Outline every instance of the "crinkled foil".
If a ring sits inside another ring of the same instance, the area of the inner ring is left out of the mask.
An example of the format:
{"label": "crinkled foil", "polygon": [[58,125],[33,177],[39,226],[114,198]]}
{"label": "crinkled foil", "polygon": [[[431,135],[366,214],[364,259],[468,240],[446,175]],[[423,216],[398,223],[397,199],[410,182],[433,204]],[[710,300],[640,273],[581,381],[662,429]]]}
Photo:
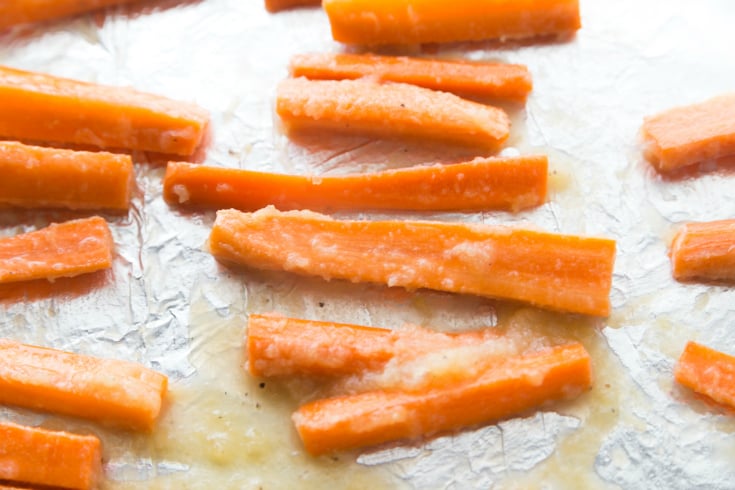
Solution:
{"label": "crinkled foil", "polygon": [[[137,189],[128,215],[107,215],[118,247],[112,271],[46,284],[18,285],[0,290],[0,336],[87,354],[136,360],[171,376],[171,393],[159,426],[153,434],[133,434],[83,421],[0,407],[0,417],[32,424],[98,434],[104,442],[105,488],[503,488],[735,488],[735,423],[730,414],[704,402],[673,383],[672,369],[687,340],[694,339],[735,355],[735,295],[732,286],[673,282],[666,250],[677,223],[735,217],[732,170],[704,168],[677,178],[661,178],[642,158],[638,131],[645,115],[735,90],[735,3],[729,1],[582,0],[583,27],[573,40],[515,44],[475,43],[390,51],[474,59],[493,59],[527,64],[534,77],[534,90],[525,108],[511,108],[514,126],[507,153],[545,152],[551,156],[552,190],[548,204],[524,213],[395,213],[390,217],[521,224],[563,233],[606,236],[617,240],[618,248],[612,294],[613,314],[603,321],[548,313],[478,298],[419,291],[414,292],[221,267],[204,246],[215,214],[186,212],[169,207],[161,198],[162,161],[136,153]],[[289,420],[289,413],[316,388],[306,383],[262,383],[243,373],[242,340],[248,313],[274,310],[293,316],[384,326],[417,323],[448,331],[510,323],[542,324],[546,335],[582,339],[594,358],[596,387],[579,399],[483,428],[409,444],[316,459],[305,454]],[[42,25],[0,36],[0,64],[110,85],[127,86],[197,103],[212,112],[211,139],[196,160],[212,165],[309,174],[343,173],[459,159],[473,155],[441,154],[420,146],[343,137],[328,141],[290,141],[282,135],[273,110],[275,85],[286,76],[289,57],[298,52],[347,50],[331,40],[327,18],[320,9],[302,9],[270,15],[259,0],[154,1]],[[1,210],[0,235],[9,235],[83,215],[75,212]],[[386,214],[359,213],[352,217],[375,218]]]}

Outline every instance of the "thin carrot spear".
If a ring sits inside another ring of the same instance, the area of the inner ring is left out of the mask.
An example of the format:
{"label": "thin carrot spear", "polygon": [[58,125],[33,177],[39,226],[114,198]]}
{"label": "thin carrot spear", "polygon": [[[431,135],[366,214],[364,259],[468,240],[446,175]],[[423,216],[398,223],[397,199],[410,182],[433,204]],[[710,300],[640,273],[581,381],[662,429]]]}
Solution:
{"label": "thin carrot spear", "polygon": [[111,6],[131,3],[138,0],[31,0],[3,0],[0,4],[0,31],[7,29],[14,26],[40,22],[89,12]]}
{"label": "thin carrot spear", "polygon": [[672,243],[670,254],[673,276],[678,280],[698,279],[735,280],[735,219],[706,222],[694,222],[684,224],[678,231]]}
{"label": "thin carrot spear", "polygon": [[686,346],[676,366],[674,374],[676,381],[696,392],[707,396],[717,402],[735,408],[735,357],[726,354],[695,342],[689,341]]}

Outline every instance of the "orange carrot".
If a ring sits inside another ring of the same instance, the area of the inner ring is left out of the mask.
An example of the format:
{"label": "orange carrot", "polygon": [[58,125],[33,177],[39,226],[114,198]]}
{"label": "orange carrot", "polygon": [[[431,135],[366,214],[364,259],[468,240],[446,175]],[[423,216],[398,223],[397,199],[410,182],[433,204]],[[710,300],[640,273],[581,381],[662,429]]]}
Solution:
{"label": "orange carrot", "polygon": [[172,100],[159,96],[135,91],[128,88],[104,86],[4,67],[0,68],[0,137],[16,139],[87,145],[102,148],[141,150],[180,155],[191,155],[201,142],[208,119],[207,113],[196,105]]}
{"label": "orange carrot", "polygon": [[52,431],[0,421],[0,480],[26,485],[37,485],[50,488],[79,489],[95,489],[101,474],[101,443],[97,437],[90,435],[83,436],[59,431]]}
{"label": "orange carrot", "polygon": [[98,358],[52,349],[26,345],[0,338],[0,402],[8,404],[97,420],[115,425],[145,430],[152,429],[160,412],[168,381],[166,376],[131,362]]}
{"label": "orange carrot", "polygon": [[272,13],[280,11],[297,7],[303,7],[312,6],[316,7],[321,5],[321,0],[265,0],[265,6],[266,10]]}
{"label": "orange carrot", "polygon": [[407,83],[431,89],[467,95],[508,99],[524,102],[532,88],[531,76],[526,66],[522,65],[491,62],[472,62],[461,60],[441,60],[399,56],[382,56],[367,54],[298,54],[291,59],[290,68],[292,76],[313,79],[356,79],[367,77],[380,81]]}
{"label": "orange carrot", "polygon": [[454,384],[428,388],[415,392],[393,391],[373,391],[315,401],[299,408],[293,415],[293,421],[308,452],[314,455],[394,441],[416,438],[493,422],[519,414],[549,401],[574,397],[590,387],[592,381],[590,357],[582,345],[575,343],[528,355],[511,357],[474,376]]}
{"label": "orange carrot", "polygon": [[360,282],[372,282],[408,288],[426,288],[524,301],[558,310],[596,315],[608,315],[610,308],[609,296],[616,243],[610,239],[569,236],[497,226],[455,223],[395,221],[340,221],[312,212],[280,212],[269,206],[252,214],[231,210],[219,210],[209,241],[210,250],[218,259],[262,269],[283,270],[330,279],[337,278]]}
{"label": "orange carrot", "polygon": [[499,149],[509,135],[510,122],[506,113],[501,109],[469,101],[448,93],[435,91],[407,84],[395,83],[382,84],[363,80],[347,80],[337,81],[297,78],[284,80],[278,87],[277,93],[276,110],[287,130],[326,130],[381,137],[405,137],[466,145],[493,151]]}
{"label": "orange carrot", "polygon": [[246,211],[256,210],[271,204],[281,210],[308,209],[319,211],[373,209],[408,210],[474,210],[499,209],[515,211],[541,205],[546,200],[548,160],[546,156],[479,158],[470,162],[447,165],[415,167],[371,173],[339,176],[300,176],[201,166],[182,162],[169,162],[164,180],[164,197],[171,204],[220,209],[234,208]]}
{"label": "orange carrot", "polygon": [[672,264],[673,277],[680,280],[693,279],[735,280],[735,219],[708,222],[687,223],[679,229],[672,243],[670,255]]}
{"label": "orange carrot", "polygon": [[71,277],[108,268],[112,265],[113,242],[110,230],[105,220],[99,217],[93,217],[54,224],[36,231],[0,239],[0,283],[23,281],[46,278],[50,280],[61,277]]}
{"label": "orange carrot", "polygon": [[29,146],[14,142],[0,142],[0,203],[26,208],[59,207],[74,209],[102,209],[125,210],[129,208],[133,177],[133,165],[130,156],[99,152],[86,152]]}
{"label": "orange carrot", "polygon": [[0,3],[0,31],[14,26],[39,22],[75,15],[84,13],[116,5],[131,3],[138,0],[31,0],[5,0]]}
{"label": "orange carrot", "polygon": [[696,392],[707,396],[717,402],[735,408],[735,357],[723,353],[691,341],[686,346],[675,369],[675,379],[681,384]]}
{"label": "orange carrot", "polygon": [[440,2],[433,0],[323,0],[323,6],[328,16],[334,40],[346,43],[367,45],[433,43],[494,39],[525,38],[545,35],[564,34],[576,31],[581,26],[578,0],[456,0],[452,2]]}
{"label": "orange carrot", "polygon": [[713,161],[735,155],[735,94],[717,97],[701,103],[671,109],[654,116],[645,118],[642,128],[642,133],[647,146],[645,152],[647,159],[660,171],[665,172],[696,163]]}

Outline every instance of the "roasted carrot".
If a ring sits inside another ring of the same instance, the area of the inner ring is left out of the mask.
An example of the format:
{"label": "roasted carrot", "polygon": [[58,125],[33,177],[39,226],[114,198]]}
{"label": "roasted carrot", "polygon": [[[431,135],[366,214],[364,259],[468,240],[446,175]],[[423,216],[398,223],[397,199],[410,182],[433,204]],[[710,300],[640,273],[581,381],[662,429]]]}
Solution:
{"label": "roasted carrot", "polygon": [[97,437],[90,435],[79,435],[24,426],[0,420],[0,480],[26,485],[39,485],[45,488],[86,489],[95,489],[101,475],[101,443]]}
{"label": "roasted carrot", "polygon": [[25,407],[97,420],[115,425],[146,430],[152,429],[160,412],[168,381],[166,376],[135,363],[125,361],[99,358],[52,349],[26,345],[6,339],[0,339],[0,402]]}
{"label": "roasted carrot", "polygon": [[272,13],[280,11],[297,7],[303,7],[312,6],[316,7],[321,5],[321,0],[265,0],[265,6],[266,10]]}
{"label": "roasted carrot", "polygon": [[99,217],[93,217],[54,224],[36,231],[0,239],[0,283],[23,281],[46,278],[50,280],[61,277],[71,277],[108,268],[112,265],[113,242],[110,230],[105,220]]}
{"label": "roasted carrot", "polygon": [[590,357],[582,345],[575,343],[528,355],[512,357],[490,367],[478,375],[454,384],[431,387],[417,392],[380,390],[314,401],[299,408],[293,415],[293,421],[308,452],[315,455],[388,442],[416,438],[493,422],[516,415],[549,401],[575,397],[591,386],[592,379]]}
{"label": "roasted carrot", "polygon": [[524,102],[532,88],[532,79],[527,67],[523,65],[492,62],[473,62],[461,60],[446,60],[399,56],[381,56],[370,54],[322,53],[324,54],[302,54],[294,56],[290,63],[291,76],[326,80],[357,79],[366,77],[379,81],[407,83],[431,89],[457,93],[455,94],[507,99]]}
{"label": "roasted carrot", "polygon": [[73,209],[100,209],[125,210],[129,208],[133,179],[133,165],[130,156],[101,152],[85,152],[30,146],[15,142],[0,142],[0,203],[24,208],[63,207]]}
{"label": "roasted carrot", "polygon": [[319,211],[373,209],[408,210],[475,210],[498,209],[516,211],[540,205],[546,200],[548,160],[546,156],[479,158],[473,161],[449,165],[422,166],[371,173],[339,176],[309,176],[287,175],[246,170],[209,167],[180,162],[169,162],[164,180],[164,197],[171,204],[219,209],[232,208],[250,212],[272,204],[280,210],[307,209]]}
{"label": "roasted carrot", "polygon": [[191,155],[202,140],[208,119],[207,112],[193,104],[175,101],[159,96],[136,91],[128,88],[105,86],[4,67],[0,67],[0,138],[86,145],[102,148],[141,150],[182,155]]}
{"label": "roasted carrot", "polygon": [[323,0],[323,6],[329,18],[333,39],[345,43],[367,45],[433,43],[521,38],[572,33],[581,27],[578,0],[457,0],[453,2],[439,2],[435,0]]}
{"label": "roasted carrot", "polygon": [[276,110],[287,130],[325,130],[381,137],[404,137],[471,146],[493,151],[499,149],[509,134],[510,122],[506,113],[501,109],[469,101],[448,93],[435,91],[407,84],[397,83],[382,84],[363,80],[311,80],[298,78],[281,81],[277,90]]}
{"label": "roasted carrot", "polygon": [[680,280],[692,279],[735,280],[735,219],[707,222],[694,222],[684,224],[677,232],[673,240],[670,253],[673,277]]}
{"label": "roasted carrot", "polygon": [[7,29],[14,26],[40,22],[89,12],[111,6],[129,3],[139,0],[32,0],[5,0],[0,3],[0,31]]}
{"label": "roasted carrot", "polygon": [[307,275],[345,279],[355,282],[372,282],[408,288],[424,288],[525,301],[536,305],[558,310],[596,315],[608,315],[610,308],[609,296],[616,243],[610,239],[569,236],[506,227],[456,223],[396,221],[338,221],[317,213],[305,211],[280,212],[269,206],[252,214],[232,210],[219,210],[209,241],[210,250],[220,260],[262,269],[284,270]]}
{"label": "roasted carrot", "polygon": [[717,97],[698,104],[674,108],[651,117],[645,118],[642,128],[642,132],[646,145],[645,153],[648,160],[660,171],[665,172],[696,163],[712,161],[728,157],[735,156],[735,94]]}
{"label": "roasted carrot", "polygon": [[681,384],[696,392],[704,395],[719,403],[735,408],[735,357],[694,342],[690,341],[686,346],[675,368],[675,379]]}

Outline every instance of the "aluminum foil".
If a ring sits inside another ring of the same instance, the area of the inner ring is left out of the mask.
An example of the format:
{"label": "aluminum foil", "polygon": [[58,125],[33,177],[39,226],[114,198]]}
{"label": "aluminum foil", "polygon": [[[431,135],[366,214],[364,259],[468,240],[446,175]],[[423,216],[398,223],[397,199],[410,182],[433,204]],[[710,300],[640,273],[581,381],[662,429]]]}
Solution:
{"label": "aluminum foil", "polygon": [[[128,215],[108,215],[117,246],[113,270],[86,277],[0,289],[0,336],[77,352],[139,361],[171,376],[169,404],[154,435],[138,435],[24,410],[0,408],[0,418],[97,434],[103,439],[106,478],[102,488],[436,488],[735,488],[735,422],[730,414],[700,400],[673,382],[672,367],[690,338],[735,354],[735,295],[732,286],[673,282],[667,255],[668,242],[678,222],[735,217],[732,170],[701,167],[685,175],[662,178],[642,159],[638,132],[643,116],[731,91],[735,86],[735,5],[728,0],[686,1],[623,0],[616,2],[582,1],[583,27],[573,40],[513,44],[477,43],[391,50],[395,53],[501,60],[529,65],[535,88],[525,108],[510,108],[514,125],[506,153],[545,152],[551,158],[552,194],[548,204],[524,213],[396,213],[390,217],[521,224],[563,233],[608,236],[618,241],[612,297],[614,312],[604,321],[549,313],[483,299],[428,292],[410,292],[222,267],[206,251],[205,242],[215,215],[172,210],[161,198],[162,161],[152,156],[136,153],[137,189]],[[416,443],[324,458],[306,456],[290,424],[289,413],[318,388],[303,382],[261,384],[243,372],[242,336],[248,313],[274,310],[293,316],[385,326],[411,322],[447,331],[517,323],[532,325],[538,335],[582,340],[594,356],[596,387],[578,400],[487,427]],[[282,134],[273,110],[275,85],[287,75],[288,59],[297,52],[349,50],[331,40],[327,18],[320,9],[302,9],[270,15],[259,0],[152,1],[34,27],[0,36],[0,64],[110,85],[122,85],[197,103],[212,112],[211,138],[195,160],[213,165],[295,173],[332,174],[461,159],[470,156],[397,143],[342,137],[333,140],[291,141]],[[0,235],[10,235],[81,215],[73,212],[1,210]],[[350,216],[367,219],[385,216],[367,213]]]}

